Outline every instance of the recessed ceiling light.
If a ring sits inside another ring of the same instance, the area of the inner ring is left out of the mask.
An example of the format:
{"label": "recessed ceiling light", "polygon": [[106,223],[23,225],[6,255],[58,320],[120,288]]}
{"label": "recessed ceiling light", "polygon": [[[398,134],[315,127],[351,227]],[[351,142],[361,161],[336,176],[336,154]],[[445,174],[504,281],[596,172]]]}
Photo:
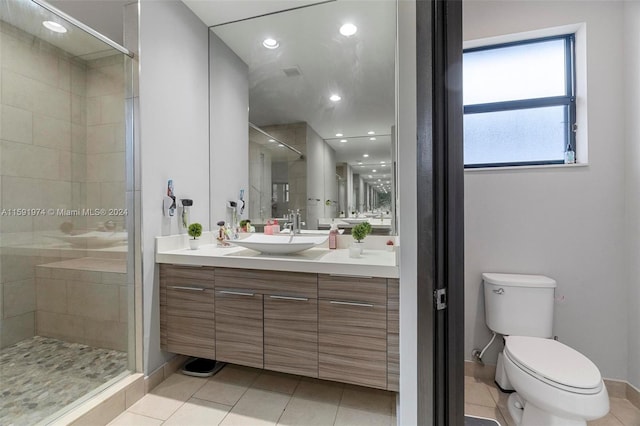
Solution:
{"label": "recessed ceiling light", "polygon": [[331,95],[329,99],[334,102],[340,101],[342,99],[341,96],[337,95],[338,94],[334,94],[332,95]]}
{"label": "recessed ceiling light", "polygon": [[66,33],[67,29],[62,25],[56,22],[52,21],[43,21],[43,26],[52,31],[59,33]]}
{"label": "recessed ceiling light", "polygon": [[284,147],[284,145],[282,144],[278,144],[278,147]]}
{"label": "recessed ceiling light", "polygon": [[268,142],[275,142],[275,140],[273,139],[269,139]]}
{"label": "recessed ceiling light", "polygon": [[368,140],[373,141],[377,140],[376,139],[375,137],[372,137]]}
{"label": "recessed ceiling light", "polygon": [[335,137],[336,136],[337,137],[341,137],[344,135],[341,133],[336,133]]}
{"label": "recessed ceiling light", "polygon": [[367,176],[370,178],[372,178],[372,175]]}
{"label": "recessed ceiling light", "polygon": [[385,161],[380,161],[380,164],[385,164]]}
{"label": "recessed ceiling light", "polygon": [[358,164],[361,165],[363,164],[362,161],[358,161]]}
{"label": "recessed ceiling light", "polygon": [[357,28],[354,24],[350,23],[345,23],[347,24],[342,25],[339,30],[341,34],[348,37],[353,35],[357,32]]}
{"label": "recessed ceiling light", "polygon": [[279,42],[276,40],[271,38],[267,38],[262,43],[265,48],[271,49],[275,49],[279,47]]}
{"label": "recessed ceiling light", "polygon": [[370,156],[367,154],[363,154],[364,159],[365,158],[368,158]]}
{"label": "recessed ceiling light", "polygon": [[347,141],[347,139],[341,139],[340,142],[342,143],[346,143]]}
{"label": "recessed ceiling light", "polygon": [[373,131],[368,131],[367,134],[369,135],[373,135],[376,133]]}
{"label": "recessed ceiling light", "polygon": [[381,179],[378,179],[378,181],[381,181]]}

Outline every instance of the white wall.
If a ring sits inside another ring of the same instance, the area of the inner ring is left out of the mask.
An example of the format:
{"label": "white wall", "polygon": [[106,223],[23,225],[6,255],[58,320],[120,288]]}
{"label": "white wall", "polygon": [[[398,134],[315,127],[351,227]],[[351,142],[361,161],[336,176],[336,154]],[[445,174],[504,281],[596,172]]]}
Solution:
{"label": "white wall", "polygon": [[[306,229],[318,229],[318,218],[324,217],[325,185],[325,160],[324,156],[325,152],[325,142],[311,127],[307,125],[306,135],[306,153],[307,179],[306,183],[307,197],[306,205],[307,209],[306,216]],[[305,216],[305,212],[303,212],[303,217]]]}
{"label": "white wall", "polygon": [[[401,237],[400,254],[400,337],[399,341],[400,357],[400,401],[398,409],[398,425],[417,425],[417,395],[417,304],[417,237],[414,231],[417,221],[417,208],[416,197],[417,191],[416,142],[417,138],[416,129],[417,125],[416,106],[416,4],[415,0],[400,0],[398,6],[398,44],[396,77],[397,85],[397,103],[398,125],[397,129],[398,157],[398,178],[396,186],[402,190],[398,192],[397,212],[398,216],[398,232]],[[365,184],[360,180],[361,192]]]}
{"label": "white wall", "polygon": [[[627,377],[629,322],[627,300],[629,294],[625,270],[625,219],[624,141],[625,89],[623,82],[625,52],[623,48],[623,3],[616,1],[565,1],[561,2],[525,1],[510,2],[466,1],[464,9],[464,39],[469,40],[571,24],[586,22],[587,56],[588,123],[577,123],[583,128],[588,125],[589,163],[587,167],[465,172],[465,279],[466,283],[465,358],[470,360],[472,348],[483,347],[491,336],[485,325],[481,280],[481,272],[535,273],[551,276],[558,281],[557,295],[565,299],[557,304],[554,331],[562,341],[580,351],[593,360],[606,378],[623,379]],[[497,344],[485,357],[486,362],[495,363]]]}
{"label": "white wall", "polygon": [[[228,201],[237,201],[241,189],[245,190],[245,201],[247,201],[249,190],[248,166],[249,162],[248,133],[248,66],[219,38],[213,32],[209,32],[210,42],[210,138],[211,144],[210,159],[211,205],[210,215],[213,225],[220,220],[230,220],[230,211],[226,206]],[[242,217],[238,216],[237,221],[248,217],[248,203]],[[201,89],[206,92],[204,84]]]}
{"label": "white wall", "polygon": [[629,330],[628,334],[629,346],[628,358],[629,362],[628,381],[640,390],[640,239],[640,174],[640,122],[637,117],[640,106],[640,2],[627,1],[625,5],[624,13],[625,19],[625,67],[626,72],[625,81],[627,98],[626,99],[626,154],[625,175],[627,207],[626,205],[627,266],[629,289],[628,295],[629,307]]}
{"label": "white wall", "polygon": [[162,216],[161,205],[168,179],[174,179],[177,198],[193,198],[192,221],[201,223],[208,230],[209,183],[208,176],[209,167],[208,100],[208,29],[182,2],[142,0],[140,4],[139,36],[140,54],[140,96],[142,221],[143,248],[144,364],[146,373],[151,372],[164,362],[166,358],[159,345],[159,325],[158,270],[154,260],[155,242],[153,237],[178,233],[178,216],[169,219]]}

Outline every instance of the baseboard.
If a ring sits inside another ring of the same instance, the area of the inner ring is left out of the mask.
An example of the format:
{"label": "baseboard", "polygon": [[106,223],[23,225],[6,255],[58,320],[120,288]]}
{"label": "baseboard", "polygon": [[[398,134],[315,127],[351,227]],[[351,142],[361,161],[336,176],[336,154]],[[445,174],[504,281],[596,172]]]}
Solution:
{"label": "baseboard", "polygon": [[[625,381],[610,379],[603,379],[610,397],[626,399],[630,401],[632,404],[640,409],[640,392],[636,387]],[[487,381],[494,381],[496,365],[482,364],[471,361],[465,361],[465,376],[473,377],[479,380]]]}

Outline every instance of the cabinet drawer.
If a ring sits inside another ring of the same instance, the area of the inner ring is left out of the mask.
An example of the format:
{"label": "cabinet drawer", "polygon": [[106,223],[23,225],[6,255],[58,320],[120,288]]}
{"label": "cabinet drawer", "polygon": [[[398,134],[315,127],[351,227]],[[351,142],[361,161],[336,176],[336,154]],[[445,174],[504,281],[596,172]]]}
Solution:
{"label": "cabinet drawer", "polygon": [[178,280],[190,280],[192,279],[208,281],[213,281],[214,277],[214,268],[209,267],[189,266],[165,264],[160,264],[160,277],[171,278]]}
{"label": "cabinet drawer", "polygon": [[388,390],[399,391],[399,279],[388,279],[388,293],[387,316],[387,330],[388,360],[387,364],[388,374]]}
{"label": "cabinet drawer", "polygon": [[166,286],[166,314],[190,318],[200,318],[214,320],[214,291],[196,283],[192,283],[188,285],[174,285],[170,284]]}
{"label": "cabinet drawer", "polygon": [[263,300],[261,294],[222,289],[216,291],[215,300],[216,324],[216,352],[217,360],[227,362],[259,368],[263,368]]}
{"label": "cabinet drawer", "polygon": [[317,275],[305,273],[275,271],[253,270],[249,270],[226,268],[217,268],[215,271],[216,288],[230,288],[251,290],[263,294],[272,294],[298,296],[310,298],[317,298]]}
{"label": "cabinet drawer", "polygon": [[186,318],[178,316],[168,315],[166,319],[166,350],[174,353],[210,359],[215,359],[215,324],[213,320],[202,319],[198,318]]}
{"label": "cabinet drawer", "polygon": [[385,305],[387,297],[387,283],[385,278],[375,278],[333,275],[324,275],[320,274],[318,280],[318,292],[319,298],[326,299],[349,301],[357,301]]}
{"label": "cabinet drawer", "polygon": [[277,371],[313,377],[318,377],[318,330],[317,299],[309,299],[297,297],[282,297],[274,295],[264,296],[264,368]]}

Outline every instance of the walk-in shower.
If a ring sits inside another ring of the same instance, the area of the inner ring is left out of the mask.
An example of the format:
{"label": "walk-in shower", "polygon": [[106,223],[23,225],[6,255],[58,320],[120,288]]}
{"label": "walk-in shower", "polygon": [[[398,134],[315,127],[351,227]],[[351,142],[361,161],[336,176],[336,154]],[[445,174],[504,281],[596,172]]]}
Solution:
{"label": "walk-in shower", "polygon": [[129,249],[132,236],[128,223],[133,212],[127,201],[127,157],[132,145],[127,136],[131,113],[126,101],[131,85],[131,58],[125,49],[38,0],[0,0],[0,396],[0,424],[33,424],[54,418],[72,404],[109,385],[134,369],[134,290]]}

